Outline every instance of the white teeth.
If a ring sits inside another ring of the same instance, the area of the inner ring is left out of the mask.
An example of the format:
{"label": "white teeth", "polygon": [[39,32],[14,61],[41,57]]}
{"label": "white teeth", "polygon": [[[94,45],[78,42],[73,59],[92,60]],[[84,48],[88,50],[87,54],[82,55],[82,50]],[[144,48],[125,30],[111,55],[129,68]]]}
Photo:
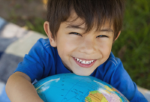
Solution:
{"label": "white teeth", "polygon": [[91,62],[87,61],[84,63],[88,64]]}
{"label": "white teeth", "polygon": [[80,63],[87,64],[85,63],[87,62],[83,61]]}
{"label": "white teeth", "polygon": [[83,64],[89,64],[93,62],[95,61],[93,60],[89,61],[85,61],[77,58],[75,58],[77,61]]}
{"label": "white teeth", "polygon": [[82,60],[79,60],[79,62],[82,62]]}
{"label": "white teeth", "polygon": [[93,61],[90,61],[91,64]]}

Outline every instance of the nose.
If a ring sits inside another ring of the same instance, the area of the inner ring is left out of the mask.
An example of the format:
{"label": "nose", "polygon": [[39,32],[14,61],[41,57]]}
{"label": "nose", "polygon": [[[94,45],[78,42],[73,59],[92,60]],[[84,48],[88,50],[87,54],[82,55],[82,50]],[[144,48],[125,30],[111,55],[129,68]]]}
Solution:
{"label": "nose", "polygon": [[94,39],[90,38],[85,38],[87,39],[84,39],[80,45],[78,46],[80,46],[79,49],[79,50],[81,53],[90,54],[94,53],[96,49],[95,48],[95,43]]}

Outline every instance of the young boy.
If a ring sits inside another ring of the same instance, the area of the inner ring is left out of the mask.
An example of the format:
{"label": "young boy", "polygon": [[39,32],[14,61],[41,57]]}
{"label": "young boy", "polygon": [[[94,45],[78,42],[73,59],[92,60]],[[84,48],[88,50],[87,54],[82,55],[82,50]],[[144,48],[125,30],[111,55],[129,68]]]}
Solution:
{"label": "young boy", "polygon": [[119,36],[121,31],[123,15],[124,4],[123,0],[49,0],[48,5],[48,13],[47,20],[44,24],[44,29],[49,39],[39,39],[29,52],[29,54],[25,55],[23,62],[19,63],[18,67],[13,75],[11,75],[7,82],[6,89],[8,96],[12,102],[43,102],[37,94],[35,89],[31,83],[35,80],[39,80],[48,76],[63,73],[74,73],[78,75],[88,76],[90,75],[100,79],[110,84],[114,87],[118,89],[121,93],[125,95],[129,101],[134,102],[147,102],[143,95],[139,92],[135,83],[131,79],[128,74],[125,70],[120,59],[116,58],[111,51],[113,43]]}

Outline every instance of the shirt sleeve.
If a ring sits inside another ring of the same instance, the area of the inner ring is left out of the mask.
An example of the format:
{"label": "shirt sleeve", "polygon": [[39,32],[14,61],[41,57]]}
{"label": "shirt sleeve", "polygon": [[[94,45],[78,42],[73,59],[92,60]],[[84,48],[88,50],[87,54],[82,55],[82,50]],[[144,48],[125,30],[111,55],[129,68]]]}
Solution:
{"label": "shirt sleeve", "polygon": [[108,80],[105,82],[107,82],[117,89],[131,102],[148,102],[141,92],[138,91],[137,86],[132,80],[129,75],[124,68],[122,62],[121,63],[120,59],[118,59],[113,61],[111,60],[109,61],[115,63],[112,65],[114,66],[110,65],[111,67],[109,69],[109,71],[108,71],[106,76],[110,76],[108,77],[104,80]]}
{"label": "shirt sleeve", "polygon": [[38,40],[36,44],[32,47],[28,54],[26,54],[22,62],[19,63],[17,68],[16,68],[15,72],[20,71],[18,72],[22,72],[24,73],[30,77],[32,82],[36,79],[37,79],[37,80],[42,78],[44,71],[44,64],[45,60],[44,56],[46,56],[46,51],[45,53],[43,45],[41,41],[42,40]]}

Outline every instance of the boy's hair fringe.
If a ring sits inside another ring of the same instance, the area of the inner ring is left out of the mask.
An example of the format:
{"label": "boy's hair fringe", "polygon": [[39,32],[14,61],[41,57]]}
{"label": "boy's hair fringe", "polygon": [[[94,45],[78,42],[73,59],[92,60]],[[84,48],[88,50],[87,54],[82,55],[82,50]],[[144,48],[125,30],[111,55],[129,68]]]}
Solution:
{"label": "boy's hair fringe", "polygon": [[124,0],[49,0],[48,2],[47,11],[48,9],[47,16],[47,21],[48,21],[50,25],[50,29],[53,37],[56,37],[56,34],[59,28],[61,23],[67,20],[70,16],[72,10],[74,10],[79,18],[83,19],[85,21],[86,27],[87,27],[85,32],[87,32],[91,30],[96,23],[97,30],[99,30],[101,26],[105,23],[106,20],[110,22],[110,24],[113,24],[114,32],[114,39],[116,38],[119,32],[122,28],[123,19],[124,11]]}

